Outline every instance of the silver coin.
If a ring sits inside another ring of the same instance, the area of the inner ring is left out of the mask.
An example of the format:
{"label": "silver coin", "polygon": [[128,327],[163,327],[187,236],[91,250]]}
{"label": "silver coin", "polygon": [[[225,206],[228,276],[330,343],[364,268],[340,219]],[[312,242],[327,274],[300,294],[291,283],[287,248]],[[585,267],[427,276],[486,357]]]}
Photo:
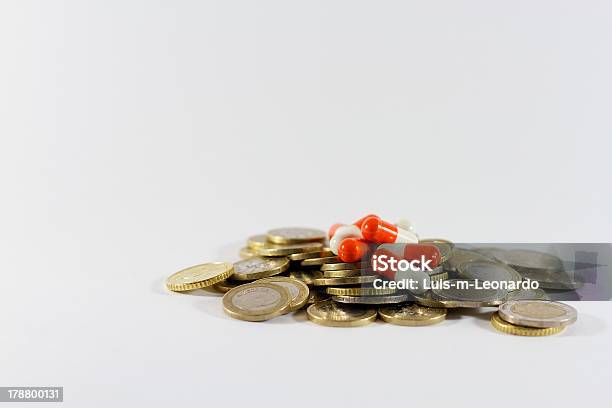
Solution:
{"label": "silver coin", "polygon": [[471,280],[459,279],[451,279],[443,281],[432,282],[432,294],[434,300],[444,304],[444,307],[481,307],[494,306],[502,304],[508,292],[504,289],[487,289],[475,287],[475,282]]}
{"label": "silver coin", "polygon": [[422,306],[430,307],[435,308],[446,308],[446,305],[437,299],[433,293],[430,290],[423,293],[414,293],[413,296],[416,303]]}
{"label": "silver coin", "polygon": [[538,270],[561,271],[563,270],[563,264],[560,258],[551,254],[530,250],[511,250],[496,254],[496,259],[516,269],[520,272],[524,270]]}
{"label": "silver coin", "polygon": [[522,276],[512,268],[502,263],[485,260],[479,260],[477,261],[471,261],[460,264],[457,269],[459,277],[467,279],[477,279],[481,281],[514,282],[519,282],[522,280]]}
{"label": "silver coin", "polygon": [[500,306],[498,312],[500,317],[504,320],[510,323],[522,326],[542,328],[547,328],[565,326],[569,325],[577,320],[577,311],[572,307],[563,303],[550,301],[538,300],[518,300],[516,301],[510,301],[506,302]]}
{"label": "silver coin", "polygon": [[406,302],[413,299],[411,295],[407,294],[395,294],[393,295],[365,296],[350,296],[346,295],[342,296],[332,296],[332,300],[338,302],[342,303],[361,304],[370,304],[374,305],[383,304],[395,304],[399,303]]}
{"label": "silver coin", "polygon": [[501,248],[493,247],[479,247],[477,248],[473,248],[473,251],[478,253],[492,260],[499,260],[498,256],[503,256],[507,250]]}
{"label": "silver coin", "polygon": [[235,280],[245,281],[246,280],[254,280],[278,274],[283,272],[289,268],[289,260],[284,257],[275,258],[253,257],[234,263],[234,273],[231,277]]}
{"label": "silver coin", "polygon": [[548,297],[545,292],[541,289],[517,289],[519,290],[512,291],[508,293],[505,299],[506,301],[515,300],[548,300]]}
{"label": "silver coin", "polygon": [[452,272],[456,272],[459,265],[468,262],[480,260],[487,260],[487,258],[480,254],[476,252],[468,250],[463,249],[455,248],[447,261],[443,265],[444,270]]}

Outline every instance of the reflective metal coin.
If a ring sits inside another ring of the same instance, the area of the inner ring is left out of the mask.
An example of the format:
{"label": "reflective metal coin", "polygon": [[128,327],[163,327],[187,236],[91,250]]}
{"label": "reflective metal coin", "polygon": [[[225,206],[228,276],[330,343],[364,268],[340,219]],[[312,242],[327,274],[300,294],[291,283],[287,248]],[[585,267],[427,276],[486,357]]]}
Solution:
{"label": "reflective metal coin", "polygon": [[434,308],[446,308],[445,304],[438,300],[438,298],[433,294],[431,290],[430,290],[421,294],[413,293],[413,296],[416,303],[423,306]]}
{"label": "reflective metal coin", "polygon": [[547,328],[542,328],[526,327],[517,325],[507,322],[500,317],[498,313],[494,313],[491,318],[491,323],[494,328],[499,331],[509,334],[524,336],[546,336],[556,334],[562,331],[566,327],[562,326]]}
{"label": "reflective metal coin", "polygon": [[213,288],[219,292],[223,293],[227,292],[235,287],[239,286],[244,283],[242,282],[237,282],[228,280],[224,280],[222,281],[217,283],[213,285]]}
{"label": "reflective metal coin", "polygon": [[378,312],[380,317],[385,321],[392,324],[407,326],[422,326],[435,324],[443,321],[447,313],[446,309],[442,308],[432,308],[420,306],[416,304],[404,304],[381,308]]}
{"label": "reflective metal coin", "polygon": [[495,306],[501,304],[504,300],[508,292],[504,289],[489,289],[477,288],[474,286],[475,282],[470,280],[456,279],[449,279],[440,283],[448,284],[440,288],[432,286],[431,292],[434,296],[434,300],[444,304],[444,307],[480,307]]}
{"label": "reflective metal coin", "polygon": [[324,277],[332,278],[335,277],[349,277],[367,275],[374,275],[373,271],[366,269],[349,269],[347,270],[327,270],[323,272]]}
{"label": "reflective metal coin", "polygon": [[324,277],[322,272],[317,270],[307,271],[309,270],[301,270],[299,271],[290,271],[289,274],[290,277],[300,280],[307,285],[313,285],[313,280]]}
{"label": "reflective metal coin", "polygon": [[436,281],[447,280],[449,276],[447,271],[442,273],[439,273],[434,275],[430,275],[430,280],[432,281]]}
{"label": "reflective metal coin", "polygon": [[326,292],[331,295],[340,296],[369,296],[390,295],[395,293],[398,291],[395,289],[385,288],[377,289],[373,287],[326,287]]}
{"label": "reflective metal coin", "polygon": [[457,272],[460,277],[468,279],[477,279],[481,281],[512,282],[519,282],[522,280],[522,276],[512,268],[504,264],[498,262],[486,260],[480,260],[478,261],[470,261],[460,264],[457,268]]}
{"label": "reflective metal coin", "polygon": [[284,245],[280,245],[274,244],[261,247],[254,250],[258,255],[263,256],[275,257],[276,256],[283,256],[300,253],[316,251],[320,250],[323,246],[322,243],[316,242],[309,242],[305,243],[291,244]]}
{"label": "reflective metal coin", "polygon": [[253,249],[261,248],[262,247],[268,244],[267,237],[265,234],[262,234],[258,235],[252,236],[247,239],[247,247]]}
{"label": "reflective metal coin", "polygon": [[246,247],[240,249],[239,255],[241,259],[247,259],[252,257],[257,256],[257,255],[252,248]]}
{"label": "reflective metal coin", "polygon": [[349,263],[340,262],[336,263],[326,263],[322,264],[321,269],[323,271],[339,270],[356,269],[365,269],[369,268],[368,263],[364,262]]}
{"label": "reflective metal coin", "polygon": [[384,304],[394,304],[406,302],[414,299],[408,294],[395,294],[393,295],[369,296],[352,296],[346,295],[336,296],[332,296],[332,300],[340,303],[359,304],[379,305]]}
{"label": "reflective metal coin", "polygon": [[333,278],[321,278],[313,280],[313,285],[318,286],[325,286],[348,285],[354,285],[366,283],[373,283],[373,281],[380,278],[376,276],[355,276],[357,277]]}
{"label": "reflective metal coin", "polygon": [[333,252],[326,248],[321,251],[317,251],[300,253],[294,254],[289,255],[289,259],[292,261],[299,261],[308,259],[319,258],[323,258],[330,257],[334,256]]}
{"label": "reflective metal coin", "polygon": [[504,320],[510,323],[522,326],[542,328],[549,328],[569,325],[577,320],[577,310],[566,304],[558,302],[539,300],[518,300],[516,301],[510,301],[506,302],[500,306],[498,312],[500,317]]}
{"label": "reflective metal coin", "polygon": [[308,307],[307,312],[308,318],[315,323],[325,326],[338,327],[352,327],[363,326],[375,321],[377,314],[376,310],[371,308],[361,308],[353,306],[336,303],[332,301],[325,301],[316,303]]}
{"label": "reflective metal coin", "polygon": [[324,231],[318,229],[297,227],[289,227],[285,228],[279,228],[268,231],[267,238],[271,243],[286,244],[302,243],[306,242],[321,241],[325,240],[326,234]]}
{"label": "reflective metal coin", "polygon": [[522,272],[523,269],[534,270],[534,269],[541,270],[559,271],[563,270],[563,264],[560,258],[553,255],[541,252],[529,250],[510,250],[497,254],[496,258],[502,262]]}
{"label": "reflective metal coin", "polygon": [[166,284],[167,288],[173,291],[186,291],[211,286],[227,278],[233,274],[234,270],[232,264],[225,262],[214,262],[193,266],[182,270],[168,277]]}
{"label": "reflective metal coin", "polygon": [[309,296],[309,291],[308,286],[299,280],[293,278],[276,276],[258,280],[253,283],[271,283],[285,287],[290,293],[292,300],[288,311],[294,311],[299,309],[306,304]]}
{"label": "reflective metal coin", "polygon": [[241,281],[254,280],[275,275],[281,273],[289,268],[289,261],[286,257],[276,258],[253,257],[234,263],[234,274],[232,275],[232,279]]}
{"label": "reflective metal coin", "polygon": [[516,300],[548,300],[547,294],[541,289],[517,289],[519,290],[512,291],[507,294],[505,301]]}
{"label": "reflective metal coin", "polygon": [[260,321],[267,320],[287,312],[289,310],[291,302],[291,297],[287,289],[279,285],[267,283],[251,283],[234,288],[227,292],[223,297],[223,302],[224,310],[231,316],[238,319],[250,321]]}
{"label": "reflective metal coin", "polygon": [[498,256],[502,256],[508,251],[502,248],[492,247],[480,247],[478,248],[474,248],[473,251],[478,253],[492,260],[499,260]]}
{"label": "reflective metal coin", "polygon": [[312,258],[304,260],[301,262],[301,266],[317,266],[322,265],[327,263],[340,262],[340,259],[336,256],[328,256],[326,257]]}
{"label": "reflective metal coin", "polygon": [[330,296],[319,289],[311,289],[309,294],[309,298],[308,299],[307,304],[312,304],[325,301],[330,299]]}
{"label": "reflective metal coin", "polygon": [[457,270],[458,266],[464,263],[479,260],[489,260],[482,255],[476,252],[463,249],[455,248],[452,253],[449,259],[443,264],[444,270],[454,272]]}

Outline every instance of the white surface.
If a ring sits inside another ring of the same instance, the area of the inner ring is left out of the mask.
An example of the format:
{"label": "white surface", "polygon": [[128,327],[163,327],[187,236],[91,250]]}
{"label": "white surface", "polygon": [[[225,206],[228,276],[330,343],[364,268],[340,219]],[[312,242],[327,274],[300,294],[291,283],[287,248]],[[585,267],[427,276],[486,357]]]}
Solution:
{"label": "white surface", "polygon": [[611,242],[610,152],[612,76],[610,2],[520,1],[361,2],[203,2],[199,1],[1,2],[0,11],[0,226],[2,293],[0,297],[0,385],[64,385],[66,406],[148,405],[210,406],[214,402],[289,407],[448,404],[464,406],[573,406],[586,403],[605,404],[611,379],[611,303],[579,303],[579,322],[561,336],[541,339],[519,338],[496,333],[477,316],[454,319],[435,327],[411,329],[379,324],[356,330],[325,329],[290,315],[264,324],[247,324],[224,316],[219,296],[168,294],[163,287],[164,278],[185,265],[230,258],[247,236],[279,225],[327,226],[374,211],[392,220],[408,216],[422,236],[446,237],[458,241]]}

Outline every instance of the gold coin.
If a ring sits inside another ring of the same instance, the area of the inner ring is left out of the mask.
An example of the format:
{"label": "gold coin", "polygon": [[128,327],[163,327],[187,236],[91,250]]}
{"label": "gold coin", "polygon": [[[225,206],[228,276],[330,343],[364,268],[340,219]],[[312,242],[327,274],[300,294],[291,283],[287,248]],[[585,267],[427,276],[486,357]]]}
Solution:
{"label": "gold coin", "polygon": [[334,255],[329,248],[324,248],[320,251],[306,252],[302,253],[292,254],[288,256],[291,261],[299,261],[309,259],[326,257],[330,257]]}
{"label": "gold coin", "polygon": [[369,267],[368,263],[364,262],[349,263],[340,262],[336,263],[323,263],[320,269],[323,271],[339,270],[354,269],[365,269]]}
{"label": "gold coin", "polygon": [[306,259],[301,262],[301,266],[317,266],[325,264],[325,263],[340,262],[340,259],[336,256],[328,256],[326,257],[322,257]]}
{"label": "gold coin", "polygon": [[313,285],[318,286],[324,286],[347,285],[354,285],[366,283],[371,283],[375,281],[373,280],[380,279],[376,276],[357,276],[355,277],[333,278],[323,278],[313,279]]}
{"label": "gold coin", "polygon": [[173,291],[186,291],[210,286],[227,278],[233,274],[234,270],[232,264],[225,262],[214,262],[194,266],[184,269],[168,277],[166,284],[167,288]]}
{"label": "gold coin", "polygon": [[289,261],[286,257],[276,258],[253,257],[239,261],[234,264],[234,274],[232,275],[232,279],[241,281],[250,280],[254,280],[279,274],[283,272],[289,268]]}
{"label": "gold coin", "polygon": [[267,244],[268,244],[267,237],[267,235],[263,234],[258,235],[252,236],[247,239],[247,247],[253,249],[261,248]]}
{"label": "gold coin", "polygon": [[277,277],[264,278],[253,283],[270,283],[279,285],[285,287],[290,293],[292,300],[288,312],[297,310],[304,306],[308,300],[309,294],[309,287],[298,279],[287,277],[275,276]]}
{"label": "gold coin", "polygon": [[381,318],[388,323],[405,326],[421,326],[430,325],[444,321],[446,314],[446,309],[440,308],[433,308],[425,307],[414,304],[411,305],[405,304],[381,308],[378,312]]}
{"label": "gold coin", "polygon": [[316,289],[312,289],[309,294],[309,298],[308,299],[307,304],[312,304],[324,301],[330,299],[330,296],[325,293],[321,291]]}
{"label": "gold coin", "polygon": [[341,277],[350,277],[359,276],[374,275],[373,271],[366,269],[349,269],[347,270],[327,270],[323,272],[323,276],[328,278]]}
{"label": "gold coin", "polygon": [[247,259],[253,257],[257,255],[252,248],[246,247],[244,247],[240,249],[239,255],[241,259]]}
{"label": "gold coin", "polygon": [[286,228],[279,228],[268,231],[267,236],[268,241],[279,244],[288,244],[321,241],[325,240],[326,234],[324,231],[317,229],[297,227],[290,227]]}
{"label": "gold coin", "polygon": [[223,302],[224,310],[231,316],[237,319],[251,321],[262,321],[267,320],[285,313],[289,310],[291,302],[291,297],[288,290],[280,285],[268,283],[252,283],[241,285],[228,291],[223,297]]}
{"label": "gold coin", "polygon": [[327,287],[326,292],[331,295],[338,296],[369,296],[390,295],[396,293],[397,289],[383,288],[378,289],[371,287]]}
{"label": "gold coin", "polygon": [[278,256],[283,256],[300,253],[316,251],[322,248],[322,243],[316,242],[306,242],[308,243],[303,243],[283,245],[268,245],[255,249],[255,251],[258,255],[271,257]]}
{"label": "gold coin", "polygon": [[493,327],[499,331],[509,334],[517,335],[522,336],[546,336],[556,334],[562,331],[566,327],[564,326],[553,327],[547,328],[542,328],[526,327],[517,325],[507,322],[500,318],[497,312],[492,315],[491,319],[491,323]]}
{"label": "gold coin", "polygon": [[448,273],[449,272],[441,272],[443,273],[439,273],[431,275],[430,276],[430,280],[433,281],[447,280],[449,276]]}
{"label": "gold coin", "polygon": [[334,327],[354,327],[366,325],[376,320],[377,313],[375,309],[369,308],[363,308],[340,304],[330,301],[322,301],[314,304],[308,307],[307,312],[308,318],[313,322],[320,325]]}
{"label": "gold coin", "polygon": [[290,277],[297,279],[303,282],[307,285],[312,285],[314,279],[322,278],[324,277],[322,272],[317,270],[311,271],[290,271],[289,274]]}
{"label": "gold coin", "polygon": [[237,282],[228,280],[224,280],[222,281],[217,283],[213,285],[213,288],[219,292],[223,293],[227,292],[235,287],[239,286],[245,283],[241,282]]}

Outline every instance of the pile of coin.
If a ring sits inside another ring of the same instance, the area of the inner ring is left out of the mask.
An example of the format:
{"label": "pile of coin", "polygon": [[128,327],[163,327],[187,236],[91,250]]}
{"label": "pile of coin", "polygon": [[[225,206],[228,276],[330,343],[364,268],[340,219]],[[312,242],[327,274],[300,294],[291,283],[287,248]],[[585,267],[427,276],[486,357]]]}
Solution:
{"label": "pile of coin", "polygon": [[[444,320],[448,309],[461,308],[500,307],[492,316],[490,324],[501,332],[529,336],[541,336],[557,333],[577,319],[575,310],[567,305],[548,301],[545,292],[539,289],[523,289],[510,292],[503,289],[469,288],[475,279],[494,281],[519,281],[527,274],[534,275],[534,270],[552,271],[557,266],[550,257],[543,256],[533,261],[534,255],[530,253],[528,259],[502,251],[484,248],[475,251],[455,248],[450,241],[435,239],[424,239],[419,242],[438,246],[442,257],[442,264],[429,273],[432,281],[449,281],[450,287],[433,288],[424,293],[416,294],[402,290],[374,287],[374,280],[380,279],[366,262],[344,263],[327,248],[325,231],[309,228],[278,228],[247,239],[247,246],[240,250],[241,260],[235,263],[218,262],[199,265],[179,271],[167,279],[167,288],[180,292],[209,287],[224,294],[223,306],[226,313],[239,320],[262,321],[305,308],[309,320],[320,325],[336,327],[354,327],[369,324],[379,318],[388,323],[407,326],[422,326],[438,323]],[[523,269],[514,267],[520,264]]]}

